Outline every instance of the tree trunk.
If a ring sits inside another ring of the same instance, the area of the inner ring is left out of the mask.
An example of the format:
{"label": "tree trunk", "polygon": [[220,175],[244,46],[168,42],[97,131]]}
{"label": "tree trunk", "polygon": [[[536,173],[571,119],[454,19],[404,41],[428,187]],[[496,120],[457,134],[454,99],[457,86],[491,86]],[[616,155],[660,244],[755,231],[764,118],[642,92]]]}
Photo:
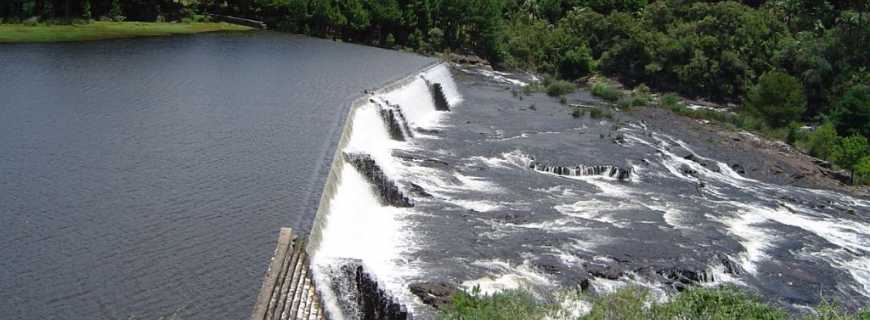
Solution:
{"label": "tree trunk", "polygon": [[66,0],[65,3],[65,19],[68,21],[70,21],[70,0]]}
{"label": "tree trunk", "polygon": [[35,16],[40,17],[42,17],[44,13],[44,1],[42,0],[37,0],[35,1],[34,10]]}

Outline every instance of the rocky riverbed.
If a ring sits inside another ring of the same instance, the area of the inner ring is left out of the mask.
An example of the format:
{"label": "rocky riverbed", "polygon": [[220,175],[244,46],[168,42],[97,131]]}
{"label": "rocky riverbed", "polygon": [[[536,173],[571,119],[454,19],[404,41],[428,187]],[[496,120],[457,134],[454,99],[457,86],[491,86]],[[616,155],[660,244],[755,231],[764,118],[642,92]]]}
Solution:
{"label": "rocky riverbed", "polygon": [[[423,84],[372,97],[387,103],[362,107],[354,118],[354,132],[344,152],[371,154],[362,171],[347,171],[330,214],[363,221],[373,235],[345,239],[359,250],[345,255],[361,260],[383,285],[384,290],[418,318],[433,318],[436,308],[443,308],[454,289],[477,287],[486,292],[523,287],[544,296],[555,291],[576,289],[600,294],[628,284],[647,286],[661,298],[688,287],[735,283],[797,312],[819,302],[820,293],[855,309],[870,299],[870,203],[860,192],[837,183],[833,176],[808,158],[775,143],[675,115],[662,109],[646,108],[614,113],[612,117],[572,116],[571,108],[544,94],[517,95],[517,87],[532,78],[482,69],[453,67],[449,76],[441,73],[437,82],[449,88],[444,97],[450,108],[437,108]],[[568,104],[601,107],[604,103],[582,90],[568,96]],[[391,125],[398,117],[380,117],[385,106],[404,113],[406,124]],[[366,181],[390,181],[389,188],[364,186]],[[408,127],[414,132],[398,140],[398,128]],[[398,205],[387,199],[405,199],[414,206]],[[324,228],[325,242],[339,232]]]}

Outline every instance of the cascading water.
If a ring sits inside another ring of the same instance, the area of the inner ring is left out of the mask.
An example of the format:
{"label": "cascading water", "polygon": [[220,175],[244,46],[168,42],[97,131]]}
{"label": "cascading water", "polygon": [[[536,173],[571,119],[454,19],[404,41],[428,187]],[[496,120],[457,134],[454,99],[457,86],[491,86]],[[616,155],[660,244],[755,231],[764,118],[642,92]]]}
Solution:
{"label": "cascading water", "polygon": [[[628,284],[650,286],[660,299],[687,286],[711,286],[728,281],[761,293],[773,302],[796,307],[817,304],[820,292],[854,309],[870,299],[870,202],[842,194],[761,182],[743,176],[752,169],[746,164],[719,162],[708,153],[626,114],[621,121],[571,117],[566,107],[540,95],[516,99],[503,87],[509,74],[498,74],[498,79],[488,80],[485,72],[456,73],[458,82],[463,84],[461,97],[447,65],[439,65],[369,97],[354,107],[324,197],[310,248],[325,303],[336,319],[356,318],[362,303],[346,290],[328,290],[340,282],[341,265],[360,265],[376,282],[381,293],[419,318],[433,318],[434,312],[410,292],[425,292],[419,284],[450,284],[460,287],[478,286],[485,292],[522,287],[540,293],[577,288],[602,294]],[[439,111],[438,83],[452,112]],[[571,97],[587,105],[598,102],[584,93]],[[565,301],[582,312],[584,304]]]}
{"label": "cascading water", "polygon": [[[436,104],[459,100],[446,65],[437,65],[413,77],[402,80],[354,105],[346,127],[326,190],[312,236],[318,243],[309,246],[309,251],[313,256],[313,268],[325,306],[333,319],[407,319],[406,305],[413,305],[403,280],[419,271],[403,257],[405,252],[415,245],[407,229],[407,217],[412,216],[414,204],[411,195],[419,196],[428,194],[418,185],[402,181],[405,173],[411,169],[393,157],[394,150],[413,150],[414,129],[432,128],[443,116]],[[437,84],[438,90],[429,90]]]}

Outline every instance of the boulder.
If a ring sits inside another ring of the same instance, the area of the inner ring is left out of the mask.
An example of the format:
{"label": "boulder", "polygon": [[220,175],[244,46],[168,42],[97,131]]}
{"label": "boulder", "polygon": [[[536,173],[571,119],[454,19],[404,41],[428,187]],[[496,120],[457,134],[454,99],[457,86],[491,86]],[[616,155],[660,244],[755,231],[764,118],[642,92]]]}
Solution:
{"label": "boulder", "polygon": [[412,293],[420,298],[423,303],[431,306],[438,310],[443,310],[452,304],[452,298],[454,294],[458,292],[458,288],[450,283],[438,281],[436,282],[423,282],[413,283],[409,285],[409,288]]}

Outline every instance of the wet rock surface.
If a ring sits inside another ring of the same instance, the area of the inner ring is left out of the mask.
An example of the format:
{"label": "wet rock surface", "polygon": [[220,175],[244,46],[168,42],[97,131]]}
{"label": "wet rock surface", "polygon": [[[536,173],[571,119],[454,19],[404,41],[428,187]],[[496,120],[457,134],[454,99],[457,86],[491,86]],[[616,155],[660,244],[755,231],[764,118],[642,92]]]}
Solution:
{"label": "wet rock surface", "polygon": [[355,320],[409,320],[413,319],[404,306],[399,303],[388,293],[383,290],[377,280],[367,272],[361,261],[352,259],[347,259],[338,264],[337,270],[330,271],[332,289],[340,301],[339,305],[345,317]]}
{"label": "wet rock surface", "polygon": [[361,154],[353,154],[345,153],[343,157],[349,162],[362,174],[367,178],[383,202],[389,205],[400,207],[413,207],[414,205],[410,198],[405,195],[394,182],[387,177],[375,161],[369,155]]}
{"label": "wet rock surface", "polygon": [[443,310],[452,304],[453,295],[459,291],[458,286],[445,282],[421,282],[409,284],[409,288],[412,293],[421,299],[423,303],[439,310]]}

